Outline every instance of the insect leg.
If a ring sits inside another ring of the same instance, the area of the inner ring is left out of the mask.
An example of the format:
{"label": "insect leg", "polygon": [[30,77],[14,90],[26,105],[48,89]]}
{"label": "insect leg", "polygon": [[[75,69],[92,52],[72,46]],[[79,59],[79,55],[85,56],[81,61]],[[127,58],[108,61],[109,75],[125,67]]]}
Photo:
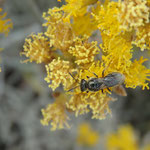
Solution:
{"label": "insect leg", "polygon": [[106,89],[110,92],[112,91],[108,88]]}
{"label": "insect leg", "polygon": [[70,76],[77,82],[79,81],[69,72]]}
{"label": "insect leg", "polygon": [[94,73],[93,73],[96,77],[97,79],[98,77],[98,75]]}

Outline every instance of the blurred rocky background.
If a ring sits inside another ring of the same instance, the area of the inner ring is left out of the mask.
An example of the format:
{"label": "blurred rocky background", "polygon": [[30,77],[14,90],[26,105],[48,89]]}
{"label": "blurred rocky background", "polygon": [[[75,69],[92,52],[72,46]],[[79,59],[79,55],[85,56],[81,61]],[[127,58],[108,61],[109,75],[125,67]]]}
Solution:
{"label": "blurred rocky background", "polygon": [[[1,64],[2,71],[0,74],[0,150],[78,150],[83,149],[104,150],[103,145],[103,135],[113,131],[118,128],[119,125],[130,123],[135,129],[139,136],[139,141],[150,140],[150,91],[144,90],[143,92],[140,88],[134,89],[127,89],[128,97],[118,97],[119,99],[111,104],[112,116],[108,116],[106,120],[92,120],[90,114],[89,114],[75,118],[73,114],[70,116],[71,120],[70,121],[71,129],[65,129],[52,132],[49,127],[45,127],[41,125],[40,120],[42,118],[41,109],[46,107],[46,105],[53,102],[52,93],[51,89],[49,89],[44,79],[46,75],[44,66],[33,63],[24,64],[20,62],[26,59],[20,56],[20,52],[22,51],[25,38],[33,32],[37,33],[43,31],[42,25],[43,21],[42,16],[42,12],[46,11],[50,8],[61,5],[55,0],[0,0],[1,5],[7,13],[7,17],[12,19],[13,24],[13,28],[9,33],[8,37],[0,36],[0,46],[4,49],[1,53]],[[91,148],[79,146],[76,141],[78,126],[83,122],[88,122],[100,135],[100,141],[96,146]]]}

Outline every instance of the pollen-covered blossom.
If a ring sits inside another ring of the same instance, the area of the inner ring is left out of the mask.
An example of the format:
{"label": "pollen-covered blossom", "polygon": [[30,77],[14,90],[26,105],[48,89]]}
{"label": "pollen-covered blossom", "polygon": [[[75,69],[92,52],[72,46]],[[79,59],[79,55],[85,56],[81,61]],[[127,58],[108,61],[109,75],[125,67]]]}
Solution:
{"label": "pollen-covered blossom", "polygon": [[66,13],[66,17],[65,20],[70,21],[70,19],[73,15],[75,17],[78,16],[82,16],[86,14],[87,10],[87,6],[93,4],[97,2],[99,0],[66,0],[67,4],[62,6],[62,10]]}
{"label": "pollen-covered blossom", "polygon": [[[134,88],[138,86],[142,86],[143,89],[146,88],[148,89],[148,83],[145,82],[149,81],[150,73],[150,69],[146,68],[143,64],[143,63],[148,60],[142,57],[138,60],[131,60],[132,56],[133,49],[132,44],[132,37],[128,32],[127,35],[122,35],[116,36],[112,38],[107,37],[107,36],[102,34],[103,44],[104,45],[100,45],[102,49],[105,53],[107,55],[102,56],[102,59],[107,67],[106,72],[110,73],[111,72],[117,71],[125,75],[125,83],[126,87]],[[140,73],[140,77],[139,75]]]}
{"label": "pollen-covered blossom", "polygon": [[64,15],[62,11],[59,11],[57,7],[53,8],[55,9],[49,9],[47,13],[43,13],[43,17],[46,21],[47,22],[42,25],[45,27],[47,27],[47,31],[44,34],[51,39],[48,41],[50,42],[50,46],[54,46],[57,49],[59,49],[63,51],[67,50],[72,43],[72,41],[74,37],[74,33],[73,33],[71,25],[68,23],[63,21],[64,17],[63,15]]}
{"label": "pollen-covered blossom", "polygon": [[32,34],[29,38],[28,37],[25,41],[24,47],[23,45],[24,51],[20,54],[23,55],[24,55],[29,58],[23,62],[28,62],[28,61],[30,62],[35,61],[37,63],[47,63],[51,61],[54,57],[54,54],[52,53],[52,49],[49,45],[49,43],[48,38],[44,37],[43,34],[44,33],[38,33],[38,35]]}
{"label": "pollen-covered blossom", "polygon": [[148,24],[144,24],[144,26],[141,26],[138,28],[137,29],[135,41],[131,42],[136,45],[136,46],[141,48],[141,50],[148,49],[150,50],[150,23],[146,23]]}
{"label": "pollen-covered blossom", "polygon": [[91,93],[87,95],[87,93],[78,93],[74,94],[66,105],[67,105],[67,109],[68,108],[73,111],[74,111],[76,116],[84,114],[89,112],[90,110],[92,113],[92,119],[100,119],[100,120],[105,118],[107,116],[105,115],[111,114],[111,110],[109,108],[109,102],[114,100],[113,98],[106,95],[107,94],[102,94],[99,90],[99,92],[93,93]]}
{"label": "pollen-covered blossom", "polygon": [[134,60],[130,67],[128,69],[128,74],[126,76],[126,82],[125,80],[126,87],[135,88],[138,86],[141,86],[144,91],[145,88],[149,89],[149,86],[147,81],[150,81],[150,69],[148,69],[142,64],[146,61],[148,60],[146,59],[145,59],[141,56],[142,57],[138,60]]}
{"label": "pollen-covered blossom", "polygon": [[107,67],[106,71],[108,70],[110,72],[118,71],[122,73],[124,73],[128,71],[127,69],[131,64],[132,52],[131,38],[130,35],[120,35],[111,37],[104,34],[102,34],[102,38],[103,42],[100,46],[105,54],[105,55],[102,56],[102,59]]}
{"label": "pollen-covered blossom", "polygon": [[97,27],[97,25],[95,21],[91,15],[91,13],[87,13],[86,15],[81,16],[73,17],[73,25],[72,23],[73,31],[74,31],[76,35],[89,35],[89,36],[91,35],[93,31],[97,29],[96,25]]}
{"label": "pollen-covered blossom", "polygon": [[2,14],[1,15],[2,11],[2,8],[0,8],[0,33],[6,34],[4,35],[7,36],[10,30],[10,28],[11,30],[13,26],[11,20],[12,19],[5,19],[5,18],[7,14],[6,13]]}
{"label": "pollen-covered blossom", "polygon": [[79,92],[77,93],[76,93],[73,95],[72,96],[70,100],[68,100],[70,101],[66,103],[67,108],[73,111],[74,113],[75,111],[75,116],[81,115],[89,112],[88,106],[87,102],[85,98],[86,94]]}
{"label": "pollen-covered blossom", "polygon": [[138,143],[132,127],[129,125],[124,125],[126,126],[121,126],[116,133],[115,133],[108,135],[107,140],[107,150],[121,149],[122,150],[138,150]]}
{"label": "pollen-covered blossom", "polygon": [[74,72],[75,70],[76,69],[72,69],[70,62],[68,61],[61,60],[60,58],[56,59],[55,59],[50,63],[46,65],[47,77],[45,79],[49,84],[50,82],[49,87],[52,88],[54,90],[62,83],[65,89],[66,88],[67,88],[68,85],[74,81],[71,80],[73,80],[69,74],[69,72]]}
{"label": "pollen-covered blossom", "polygon": [[82,37],[84,38],[78,38],[77,36],[76,40],[75,38],[73,42],[73,46],[70,46],[68,52],[74,56],[75,56],[76,60],[75,61],[76,64],[81,65],[90,63],[94,61],[94,56],[99,53],[99,48],[97,47],[97,43],[96,41],[88,42],[88,38],[90,37],[86,36]]}
{"label": "pollen-covered blossom", "polygon": [[109,4],[105,6],[106,5],[100,5],[102,6],[98,9],[100,9],[97,15],[94,15],[98,25],[98,29],[102,32],[110,36],[118,34],[120,31],[121,33],[121,29],[119,28],[120,24],[117,17],[118,15],[119,10],[118,9],[118,3],[116,2],[109,2],[111,3],[107,3]]}
{"label": "pollen-covered blossom", "polygon": [[78,128],[77,143],[84,146],[94,146],[98,143],[99,137],[99,136],[98,132],[94,131],[88,123],[84,123],[80,124]]}
{"label": "pollen-covered blossom", "polygon": [[121,22],[120,28],[127,30],[132,30],[134,28],[138,28],[136,27],[142,26],[145,24],[143,23],[148,23],[149,21],[149,9],[146,5],[146,0],[126,0],[124,1],[120,1],[119,3],[119,7],[120,11],[118,17],[120,24]]}
{"label": "pollen-covered blossom", "polygon": [[63,94],[59,94],[54,103],[50,104],[45,108],[47,109],[43,109],[41,110],[44,118],[41,121],[42,124],[47,126],[50,123],[52,127],[51,130],[61,129],[65,127],[69,128],[70,127],[68,123],[66,122],[70,119],[69,118],[66,113],[66,108],[65,103],[67,99],[65,95]]}

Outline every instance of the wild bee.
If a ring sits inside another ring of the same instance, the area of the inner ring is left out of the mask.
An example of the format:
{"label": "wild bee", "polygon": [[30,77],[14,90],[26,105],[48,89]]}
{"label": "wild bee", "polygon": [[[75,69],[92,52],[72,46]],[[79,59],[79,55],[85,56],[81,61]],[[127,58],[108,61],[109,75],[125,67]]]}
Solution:
{"label": "wild bee", "polygon": [[[88,80],[82,79],[81,80],[80,84],[79,84],[81,92],[88,91],[86,92],[91,91],[95,92],[101,90],[102,90],[102,94],[103,93],[103,89],[107,88],[110,92],[110,88],[109,90],[110,87],[115,87],[120,85],[124,82],[125,78],[126,77],[122,74],[118,72],[113,72],[105,76],[104,77],[104,72],[103,70],[102,77],[103,78],[99,78],[95,73],[93,73],[95,76],[95,78],[89,78],[87,75]],[[78,87],[78,86],[75,87],[69,90],[70,91]],[[70,72],[69,74],[76,80],[72,75]],[[122,95],[125,96],[127,94]],[[123,94],[119,94],[121,95]]]}

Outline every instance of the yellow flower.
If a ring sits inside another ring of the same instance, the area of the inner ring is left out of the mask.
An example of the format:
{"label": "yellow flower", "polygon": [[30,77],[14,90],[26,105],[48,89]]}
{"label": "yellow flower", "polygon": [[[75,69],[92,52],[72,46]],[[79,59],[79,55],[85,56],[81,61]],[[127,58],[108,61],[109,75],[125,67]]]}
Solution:
{"label": "yellow flower", "polygon": [[87,36],[82,37],[84,38],[78,38],[78,37],[74,39],[74,43],[72,44],[75,46],[70,46],[68,52],[74,56],[75,56],[76,60],[75,58],[75,63],[79,65],[89,64],[90,63],[94,61],[94,56],[99,53],[99,48],[97,46],[97,42],[92,41],[91,43],[87,41],[89,40],[88,39],[89,37]]}
{"label": "yellow flower", "polygon": [[150,51],[150,23],[146,23],[148,24],[144,24],[144,26],[141,26],[138,28],[137,29],[135,41],[132,42],[132,43],[141,48],[142,52],[144,49],[149,49]]}
{"label": "yellow flower", "polygon": [[73,94],[71,98],[66,104],[67,108],[73,111],[74,113],[75,111],[75,116],[78,117],[76,116],[81,115],[89,112],[89,110],[87,106],[88,106],[88,104],[85,98],[86,94],[82,93],[77,93]]}
{"label": "yellow flower", "polygon": [[24,55],[30,59],[28,59],[23,62],[28,62],[28,61],[30,62],[35,61],[37,63],[48,63],[54,58],[54,54],[52,52],[52,48],[50,48],[48,38],[44,37],[43,34],[44,33],[38,33],[38,35],[32,34],[29,38],[28,37],[25,41],[24,47],[23,45],[24,51],[20,54],[23,55]]}
{"label": "yellow flower", "polygon": [[103,94],[99,92],[95,92],[97,93],[91,93],[89,97],[88,98],[88,104],[92,111],[92,119],[101,119],[99,120],[105,119],[108,114],[112,115],[111,114],[111,111],[109,107],[109,103],[110,101],[114,101],[114,99],[113,98],[108,96],[107,94]]}
{"label": "yellow flower", "polygon": [[86,14],[87,10],[87,6],[93,4],[97,2],[97,0],[66,0],[67,4],[61,7],[63,8],[61,8],[67,15],[65,19],[66,21],[70,22],[70,18],[73,17],[82,16]]}
{"label": "yellow flower", "polygon": [[81,16],[73,17],[73,22],[72,24],[73,30],[75,33],[75,34],[79,36],[80,35],[86,35],[84,34],[89,35],[91,35],[93,31],[97,29],[96,24],[96,23],[90,13],[86,13],[88,14]]}
{"label": "yellow flower", "polygon": [[82,123],[78,128],[77,143],[81,144],[79,145],[90,146],[94,146],[98,143],[99,137],[99,136],[98,132],[94,131],[88,123]]}
{"label": "yellow flower", "polygon": [[52,127],[51,130],[53,131],[57,129],[61,129],[65,127],[69,128],[70,127],[68,123],[67,124],[67,120],[69,120],[69,118],[66,113],[66,110],[65,103],[67,99],[65,95],[64,94],[60,94],[56,99],[54,103],[53,104],[49,104],[46,109],[42,109],[43,120],[41,120],[41,122],[42,124],[47,126],[50,123]]}
{"label": "yellow flower", "polygon": [[[101,47],[104,53],[104,54],[101,61],[93,62],[88,69],[87,71],[85,67],[79,72],[78,71],[78,76],[79,82],[83,79],[88,80],[87,76],[91,78],[95,78],[94,72],[98,77],[98,78],[102,78],[102,73],[104,70],[104,76],[105,76],[110,73],[114,72],[118,72],[124,75],[125,77],[125,86],[128,87],[134,88],[138,86],[142,86],[143,90],[145,87],[149,89],[148,84],[146,81],[149,81],[150,71],[150,70],[146,68],[143,64],[143,62],[147,60],[142,57],[141,57],[139,61],[135,60],[133,62],[131,61],[132,55],[132,44],[131,46],[132,37],[130,33],[126,33],[126,34],[111,37],[104,34],[102,34],[103,44]],[[91,111],[93,115],[92,118],[101,119],[105,119],[106,115],[111,113],[111,112],[108,105],[110,101],[113,101],[114,99],[108,96],[107,93],[111,93],[106,89],[103,89],[104,94],[103,95],[101,91],[96,92],[82,93],[78,87],[77,89],[75,89],[69,102],[67,102],[67,107],[75,112],[76,116],[86,113],[90,111],[89,108],[91,108]]]}
{"label": "yellow flower", "polygon": [[[5,12],[4,14],[0,14],[0,34],[1,33],[5,34],[5,36],[7,36],[9,31],[10,31],[10,28],[11,30],[13,26],[11,20],[12,19],[5,19],[5,18],[7,14]],[[2,12],[2,8],[0,8],[0,13]]]}
{"label": "yellow flower", "polygon": [[102,49],[104,53],[104,56],[103,54],[102,58],[103,63],[104,61],[105,67],[107,67],[106,72],[108,71],[108,73],[112,72],[119,71],[119,72],[124,74],[124,73],[128,72],[128,68],[131,64],[132,52],[131,38],[130,34],[126,33],[128,34],[124,35],[120,34],[121,35],[111,37],[104,34],[102,34],[102,36],[103,44],[100,44],[100,46]]}
{"label": "yellow flower", "polygon": [[120,1],[119,4],[119,8],[120,10],[118,18],[120,23],[121,23],[120,28],[124,29],[128,31],[132,30],[134,28],[136,29],[137,27],[142,26],[145,24],[143,23],[148,23],[149,21],[149,9],[146,5],[146,0],[126,0],[124,1]]}
{"label": "yellow flower", "polygon": [[72,41],[74,37],[74,33],[73,33],[71,25],[68,23],[63,21],[64,17],[63,12],[58,10],[57,6],[56,8],[50,9],[49,9],[47,13],[43,13],[43,17],[47,22],[42,25],[46,27],[47,27],[47,31],[44,34],[48,37],[50,38],[50,46],[54,46],[56,50],[57,49],[58,49],[64,52],[64,51],[68,51],[67,50],[72,43]]}
{"label": "yellow flower", "polygon": [[98,29],[102,32],[110,36],[113,36],[121,32],[121,29],[119,28],[120,24],[117,17],[118,17],[118,11],[119,13],[118,6],[118,2],[109,2],[108,5],[101,5],[98,15],[94,15],[96,20],[98,24]]}
{"label": "yellow flower", "polygon": [[69,74],[70,71],[71,73],[77,70],[73,69],[72,68],[69,61],[65,61],[60,59],[60,57],[57,58],[59,59],[54,59],[52,62],[47,65],[46,64],[47,77],[44,79],[48,82],[46,83],[49,83],[49,87],[53,89],[54,90],[61,84],[63,85],[65,89],[73,82],[73,80]]}
{"label": "yellow flower", "polygon": [[102,60],[107,68],[105,72],[106,72],[106,74],[113,72],[117,72],[115,71],[122,73],[125,77],[125,83],[126,87],[135,88],[138,86],[142,86],[143,90],[145,87],[149,89],[148,84],[146,81],[149,81],[150,71],[150,69],[148,69],[142,64],[147,60],[142,57],[141,57],[139,61],[135,60],[133,62],[131,61],[132,55],[132,49],[131,40],[130,34],[127,33],[127,35],[122,35],[124,36],[119,35],[114,37],[111,39],[105,35],[102,35],[103,41],[103,45],[101,45],[101,47],[105,53],[106,54],[102,56]]}
{"label": "yellow flower", "polygon": [[138,86],[142,86],[143,91],[145,88],[149,89],[148,83],[145,81],[150,81],[149,76],[150,78],[150,69],[148,69],[142,64],[146,61],[148,60],[146,58],[145,60],[142,56],[138,61],[136,60],[135,59],[131,65],[128,70],[128,74],[126,74],[126,79],[125,81],[126,87],[135,88]]}
{"label": "yellow flower", "polygon": [[129,125],[125,125],[127,126],[122,126],[118,129],[117,133],[112,134],[108,135],[107,140],[107,150],[114,150],[118,149],[125,150],[138,150],[138,144],[133,130],[131,126]]}

